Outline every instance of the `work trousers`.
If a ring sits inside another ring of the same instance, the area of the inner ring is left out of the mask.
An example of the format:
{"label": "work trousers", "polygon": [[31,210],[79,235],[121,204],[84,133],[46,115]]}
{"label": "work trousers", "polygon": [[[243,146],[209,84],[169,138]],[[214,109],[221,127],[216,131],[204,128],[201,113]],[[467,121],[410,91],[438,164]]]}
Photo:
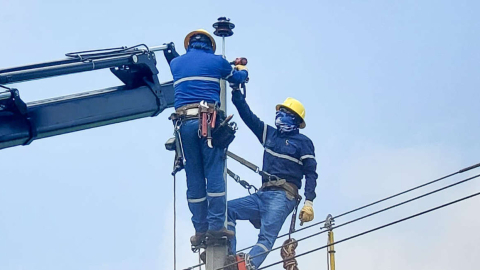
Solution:
{"label": "work trousers", "polygon": [[225,182],[223,174],[226,156],[225,149],[217,148],[209,148],[205,138],[199,138],[199,121],[197,119],[183,121],[180,127],[180,134],[182,142],[185,159],[185,167],[187,182],[187,195],[188,205],[192,215],[192,222],[196,231],[201,233],[210,230],[218,231],[224,227],[226,206]]}
{"label": "work trousers", "polygon": [[[283,224],[286,219],[296,206],[296,200],[287,198],[285,190],[261,190],[256,193],[248,196],[233,200],[228,202],[228,221],[227,225],[229,230],[235,231],[236,220],[249,220],[257,228],[261,228],[256,245],[250,250],[249,254],[253,257],[251,261],[254,266],[258,268],[268,255],[267,251],[271,250],[280,231]],[[231,240],[230,250],[231,254],[236,254],[236,237]],[[255,256],[261,253],[266,253],[256,257]]]}

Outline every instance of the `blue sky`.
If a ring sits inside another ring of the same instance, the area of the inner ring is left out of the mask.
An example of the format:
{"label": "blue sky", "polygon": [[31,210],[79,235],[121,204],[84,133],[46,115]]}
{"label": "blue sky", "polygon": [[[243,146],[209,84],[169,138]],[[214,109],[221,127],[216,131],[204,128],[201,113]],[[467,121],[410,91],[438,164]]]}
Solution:
{"label": "blue sky", "polygon": [[[181,54],[184,35],[193,29],[202,28],[209,30],[219,16],[229,16],[236,25],[235,35],[227,40],[227,57],[248,56],[250,75],[248,101],[256,114],[268,123],[273,124],[275,105],[290,95],[302,101],[307,109],[305,134],[313,140],[316,148],[319,178],[315,205],[316,221],[322,220],[328,213],[336,214],[479,162],[478,117],[480,54],[479,20],[480,2],[471,0],[406,1],[242,1],[238,2],[204,1],[163,2],[99,1],[0,1],[2,38],[0,67],[8,67],[62,58],[66,52],[146,43],[151,46],[173,41]],[[26,147],[17,147],[0,151],[2,174],[0,180],[0,269],[31,270],[79,269],[100,270],[161,269],[172,268],[172,179],[170,175],[173,154],[164,150],[163,143],[172,135],[172,125],[167,119],[169,110],[159,116],[36,141]],[[477,269],[480,237],[477,231],[480,221],[475,215],[480,203],[477,198],[459,205],[337,246],[337,265],[342,268],[379,269],[400,269],[418,267],[425,269],[451,269],[458,266],[452,256],[458,256],[462,269]],[[24,100],[31,101],[119,85],[119,81],[108,71],[98,71],[14,85]],[[480,184],[473,182],[339,231],[335,234],[338,239],[479,190]],[[194,264],[197,259],[190,251],[187,238],[193,233],[185,200],[185,178],[182,172],[178,178],[179,268]],[[240,130],[231,150],[261,165],[262,147],[237,116]],[[239,247],[254,244],[257,232],[247,223],[239,224]],[[302,269],[323,269],[325,253],[298,260]],[[259,185],[260,178],[231,161],[229,166],[249,182]],[[245,191],[229,179],[229,199],[247,195]],[[172,79],[167,65],[159,54],[160,81]],[[326,237],[320,237],[299,246],[298,252],[326,243]],[[279,260],[279,253],[269,255],[267,262]],[[236,113],[230,102],[229,113]],[[459,249],[453,255],[452,245]]]}

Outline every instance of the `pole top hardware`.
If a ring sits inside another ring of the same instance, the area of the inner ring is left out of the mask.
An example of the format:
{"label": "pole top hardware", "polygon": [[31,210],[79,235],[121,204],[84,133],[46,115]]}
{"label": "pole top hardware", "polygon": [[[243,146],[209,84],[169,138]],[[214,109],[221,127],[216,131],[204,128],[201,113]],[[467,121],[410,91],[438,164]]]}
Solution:
{"label": "pole top hardware", "polygon": [[332,226],[335,225],[333,216],[330,214],[328,214],[325,220],[324,226],[321,228],[325,228],[331,231],[332,230]]}
{"label": "pole top hardware", "polygon": [[219,17],[217,22],[213,24],[213,26],[216,30],[214,32],[215,35],[221,37],[229,37],[233,35],[233,33],[232,29],[236,28],[234,27],[236,26],[232,23],[231,23],[229,18],[223,17]]}

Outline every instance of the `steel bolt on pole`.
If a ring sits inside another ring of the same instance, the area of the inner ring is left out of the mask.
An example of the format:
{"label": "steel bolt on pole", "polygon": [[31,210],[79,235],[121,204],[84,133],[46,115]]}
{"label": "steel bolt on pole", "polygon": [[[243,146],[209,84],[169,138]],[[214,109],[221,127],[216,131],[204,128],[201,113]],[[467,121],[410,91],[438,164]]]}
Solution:
{"label": "steel bolt on pole", "polygon": [[[212,270],[220,268],[224,266],[226,258],[228,254],[228,249],[227,242],[221,242],[218,244],[208,245],[206,249],[206,270]],[[225,51],[225,38],[234,35],[232,30],[235,26],[230,20],[225,17],[220,17],[217,22],[212,25],[215,29],[214,35],[222,37],[222,55],[224,59],[226,58]],[[225,80],[221,80],[220,85],[221,90],[220,95],[220,100],[221,104],[220,108],[227,116],[227,94],[226,92],[227,88]],[[225,160],[224,174],[225,188],[225,198],[227,198],[227,165]],[[227,212],[225,212],[225,222],[224,226],[227,227]]]}

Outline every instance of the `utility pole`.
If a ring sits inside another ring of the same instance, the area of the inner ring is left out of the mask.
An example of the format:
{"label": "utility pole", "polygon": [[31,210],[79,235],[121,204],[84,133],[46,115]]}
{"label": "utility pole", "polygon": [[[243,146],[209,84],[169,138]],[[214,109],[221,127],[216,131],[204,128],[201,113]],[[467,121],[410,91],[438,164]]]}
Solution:
{"label": "utility pole", "polygon": [[[228,254],[228,241],[225,239],[221,239],[223,240],[215,243],[209,243],[206,248],[206,270],[214,270],[223,267],[225,264],[225,260]],[[225,53],[225,38],[234,35],[232,30],[235,26],[228,18],[224,17],[220,17],[217,22],[212,25],[215,29],[214,35],[222,37],[222,54],[223,58],[226,58]],[[223,111],[225,116],[227,116],[227,89],[225,80],[221,80],[220,85],[221,89],[220,98],[221,105],[219,110]],[[227,198],[227,165],[225,160],[224,176],[225,186],[225,198]],[[227,227],[227,211],[225,214],[225,222],[224,226]]]}

